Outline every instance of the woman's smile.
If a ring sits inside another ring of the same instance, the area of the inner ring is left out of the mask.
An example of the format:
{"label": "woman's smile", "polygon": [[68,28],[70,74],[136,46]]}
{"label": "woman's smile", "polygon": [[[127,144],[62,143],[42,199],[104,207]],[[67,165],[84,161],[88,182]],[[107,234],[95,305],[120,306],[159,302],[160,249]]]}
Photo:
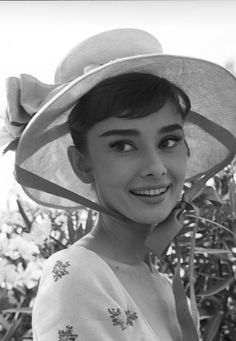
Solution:
{"label": "woman's smile", "polygon": [[150,187],[143,187],[139,189],[136,189],[130,190],[130,192],[133,196],[137,197],[137,199],[141,200],[145,203],[150,204],[156,204],[160,203],[165,200],[167,193],[169,189],[170,185],[160,185],[162,186]]}

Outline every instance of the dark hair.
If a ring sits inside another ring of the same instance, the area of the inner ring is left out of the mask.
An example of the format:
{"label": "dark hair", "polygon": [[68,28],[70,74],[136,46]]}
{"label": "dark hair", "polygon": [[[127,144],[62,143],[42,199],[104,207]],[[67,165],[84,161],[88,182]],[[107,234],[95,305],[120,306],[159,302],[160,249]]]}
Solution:
{"label": "dark hair", "polygon": [[123,74],[110,78],[108,78],[99,83],[83,96],[79,100],[72,110],[68,118],[69,127],[74,144],[80,151],[86,151],[86,132],[97,123],[109,117],[119,117],[127,119],[141,118],[161,109],[167,101],[171,101],[176,106],[179,113],[185,118],[190,109],[191,104],[189,99],[185,92],[169,81],[163,78],[151,74],[135,72]]}

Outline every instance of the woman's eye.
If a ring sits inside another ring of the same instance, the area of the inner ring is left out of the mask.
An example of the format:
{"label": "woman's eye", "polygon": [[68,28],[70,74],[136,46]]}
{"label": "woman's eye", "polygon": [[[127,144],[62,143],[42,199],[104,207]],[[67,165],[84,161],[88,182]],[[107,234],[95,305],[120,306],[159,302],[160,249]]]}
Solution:
{"label": "woman's eye", "polygon": [[160,142],[159,147],[162,148],[172,148],[178,145],[178,143],[182,141],[183,137],[177,136],[170,136],[172,137],[167,137],[162,139]]}
{"label": "woman's eye", "polygon": [[134,148],[131,144],[131,143],[124,141],[117,141],[112,143],[108,146],[112,149],[116,151],[123,152],[128,152],[134,149]]}

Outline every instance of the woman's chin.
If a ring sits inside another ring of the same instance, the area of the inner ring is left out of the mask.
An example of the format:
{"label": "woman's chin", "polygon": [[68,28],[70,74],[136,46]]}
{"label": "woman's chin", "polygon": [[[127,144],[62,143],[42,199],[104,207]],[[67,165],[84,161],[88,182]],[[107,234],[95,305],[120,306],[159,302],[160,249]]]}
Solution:
{"label": "woman's chin", "polygon": [[126,207],[124,205],[121,207],[114,209],[113,206],[109,205],[105,205],[103,204],[102,206],[109,210],[113,211],[114,213],[122,216],[125,220],[139,224],[150,226],[155,226],[157,225],[167,218],[171,211],[173,207],[167,207],[167,206],[160,208],[145,210],[140,210],[136,208],[135,208],[130,205]]}
{"label": "woman's chin", "polygon": [[139,214],[135,214],[131,215],[132,214],[127,214],[126,217],[130,220],[138,224],[146,225],[151,226],[156,226],[167,218],[170,212],[165,212],[167,213],[162,212],[164,213],[157,215],[153,215],[153,216],[149,214],[149,215],[142,214],[141,217]]}

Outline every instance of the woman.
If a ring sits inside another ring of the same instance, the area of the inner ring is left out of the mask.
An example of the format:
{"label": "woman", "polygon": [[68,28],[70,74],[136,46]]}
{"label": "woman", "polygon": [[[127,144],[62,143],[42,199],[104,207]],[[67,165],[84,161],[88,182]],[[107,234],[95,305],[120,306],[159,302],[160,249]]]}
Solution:
{"label": "woman", "polygon": [[[199,179],[199,187],[213,174],[226,165],[234,157],[236,128],[234,115],[236,84],[235,79],[224,69],[208,62],[190,58],[162,55],[160,44],[154,37],[143,31],[131,29],[123,29],[105,32],[90,38],[72,50],[59,66],[56,73],[57,86],[47,86],[26,75],[20,81],[21,92],[28,95],[22,97],[21,106],[37,113],[24,130],[16,151],[16,177],[30,197],[42,204],[59,207],[75,207],[75,203],[85,205],[100,212],[97,224],[91,232],[68,249],[55,254],[48,260],[41,281],[33,312],[34,341],[55,340],[166,340],[198,340],[192,317],[186,311],[186,298],[181,311],[177,295],[170,282],[153,267],[148,267],[144,262],[145,254],[150,250],[160,254],[177,232],[181,224],[175,226],[168,222],[178,222],[179,209],[175,207],[180,200],[185,178]],[[200,189],[195,187],[184,199],[190,201],[194,191]]]}

